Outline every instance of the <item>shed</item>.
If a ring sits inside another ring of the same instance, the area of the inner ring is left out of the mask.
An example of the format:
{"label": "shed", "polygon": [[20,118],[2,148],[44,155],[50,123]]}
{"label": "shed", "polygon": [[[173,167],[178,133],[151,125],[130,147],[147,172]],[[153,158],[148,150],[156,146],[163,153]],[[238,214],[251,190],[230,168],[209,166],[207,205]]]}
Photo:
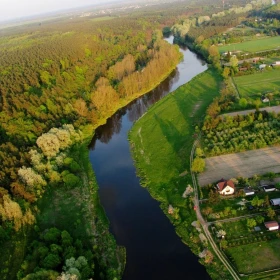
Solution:
{"label": "shed", "polygon": [[172,205],[169,205],[168,209],[168,213],[172,215],[174,213],[174,209]]}
{"label": "shed", "polygon": [[243,190],[246,196],[253,195],[255,194],[255,191],[250,187],[245,187]]}
{"label": "shed", "polygon": [[265,185],[263,186],[262,187],[265,192],[275,191],[275,186],[273,185]]}
{"label": "shed", "polygon": [[276,199],[271,199],[270,201],[271,205],[275,206],[280,205],[280,198],[274,198]]}
{"label": "shed", "polygon": [[277,230],[279,229],[279,225],[278,222],[274,221],[268,221],[270,222],[266,222],[264,223],[266,228],[271,231],[273,230]]}

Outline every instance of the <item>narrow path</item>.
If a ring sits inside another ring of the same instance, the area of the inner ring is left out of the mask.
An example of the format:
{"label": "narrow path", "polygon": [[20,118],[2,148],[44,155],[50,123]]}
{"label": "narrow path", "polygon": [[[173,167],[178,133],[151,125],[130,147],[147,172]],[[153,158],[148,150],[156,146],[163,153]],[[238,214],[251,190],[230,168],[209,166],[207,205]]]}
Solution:
{"label": "narrow path", "polygon": [[253,214],[250,214],[236,217],[219,220],[216,220],[211,222],[207,222],[208,226],[216,223],[222,223],[226,222],[235,221],[246,218],[248,218],[256,216],[263,214],[264,213],[257,213]]}
{"label": "narrow path", "polygon": [[230,77],[230,81],[235,92],[239,100],[241,98],[240,95],[240,94],[234,81],[232,77]]}
{"label": "narrow path", "polygon": [[[240,280],[239,276],[234,269],[230,264],[226,258],[219,249],[213,239],[208,229],[208,225],[205,221],[201,214],[198,196],[198,188],[196,179],[195,175],[191,170],[191,174],[192,178],[195,197],[194,198],[194,204],[196,208],[196,212],[197,218],[201,225],[208,240],[217,256],[227,269],[235,280]],[[195,148],[199,140],[197,139],[194,143],[192,149],[190,157],[190,167],[192,164]]]}

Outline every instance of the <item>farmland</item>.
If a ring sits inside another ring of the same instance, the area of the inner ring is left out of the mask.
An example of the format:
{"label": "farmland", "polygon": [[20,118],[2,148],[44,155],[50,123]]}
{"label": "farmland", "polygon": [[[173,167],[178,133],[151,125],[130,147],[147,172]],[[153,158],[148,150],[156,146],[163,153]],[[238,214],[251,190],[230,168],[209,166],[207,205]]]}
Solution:
{"label": "farmland", "polygon": [[276,147],[270,147],[258,150],[252,150],[250,151],[206,158],[206,171],[199,175],[198,179],[200,186],[212,183],[222,178],[233,178],[240,177],[248,178],[252,177],[256,174],[264,174],[270,172],[280,173],[280,147],[278,146]]}
{"label": "farmland", "polygon": [[241,96],[242,97],[250,97],[248,98],[260,97],[260,94],[271,92],[278,90],[279,92],[280,86],[280,69],[276,68],[269,71],[260,72],[250,75],[234,77],[234,81],[236,85]]}
{"label": "farmland", "polygon": [[248,41],[240,43],[233,44],[221,46],[218,48],[220,53],[222,53],[230,51],[234,51],[253,52],[259,52],[274,49],[279,49],[280,47],[280,36],[275,36],[277,37],[267,37],[250,41]]}

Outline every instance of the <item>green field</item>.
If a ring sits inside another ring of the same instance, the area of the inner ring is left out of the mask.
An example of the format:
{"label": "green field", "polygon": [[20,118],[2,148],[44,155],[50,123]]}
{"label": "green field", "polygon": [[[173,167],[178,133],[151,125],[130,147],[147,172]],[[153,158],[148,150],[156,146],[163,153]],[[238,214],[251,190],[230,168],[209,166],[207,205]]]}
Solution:
{"label": "green field", "polygon": [[274,37],[268,37],[245,42],[227,45],[222,46],[218,47],[220,53],[223,53],[229,51],[234,51],[253,52],[257,52],[274,49],[280,48],[280,36],[276,36]]}
{"label": "green field", "polygon": [[278,268],[280,267],[280,239],[269,241],[256,243],[230,248],[226,250],[227,254],[231,256],[234,260],[238,270],[240,273],[249,274],[263,271]]}
{"label": "green field", "polygon": [[271,92],[278,91],[280,90],[280,69],[278,68],[277,68],[270,71],[259,72],[251,75],[247,75],[234,77],[234,81],[236,85],[241,96],[242,97],[250,97],[248,98],[260,97],[259,93],[260,94]]}

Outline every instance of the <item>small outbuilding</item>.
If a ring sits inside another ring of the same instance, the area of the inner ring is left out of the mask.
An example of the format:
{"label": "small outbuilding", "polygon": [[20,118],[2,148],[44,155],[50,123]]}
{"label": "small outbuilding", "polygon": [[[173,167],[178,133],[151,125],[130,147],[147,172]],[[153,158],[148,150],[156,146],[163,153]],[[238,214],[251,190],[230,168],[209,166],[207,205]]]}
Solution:
{"label": "small outbuilding", "polygon": [[168,210],[168,214],[172,214],[171,215],[174,213],[174,209],[172,205],[169,205]]}
{"label": "small outbuilding", "polygon": [[274,198],[276,199],[271,199],[270,201],[271,205],[275,206],[280,205],[280,198]]}
{"label": "small outbuilding", "polygon": [[245,187],[243,190],[246,196],[254,195],[255,193],[255,191],[250,187]]}
{"label": "small outbuilding", "polygon": [[277,230],[279,229],[279,225],[278,222],[274,221],[268,221],[270,222],[266,222],[264,223],[266,228],[270,231]]}
{"label": "small outbuilding", "polygon": [[264,64],[260,64],[259,67],[260,70],[266,69],[264,68],[268,65]]}
{"label": "small outbuilding", "polygon": [[219,193],[223,195],[230,195],[234,193],[235,192],[235,188],[234,184],[232,180],[227,180],[221,179],[220,182],[217,183],[216,187]]}
{"label": "small outbuilding", "polygon": [[276,189],[274,185],[266,185],[262,186],[262,187],[265,192],[268,192],[275,191],[275,189]]}

